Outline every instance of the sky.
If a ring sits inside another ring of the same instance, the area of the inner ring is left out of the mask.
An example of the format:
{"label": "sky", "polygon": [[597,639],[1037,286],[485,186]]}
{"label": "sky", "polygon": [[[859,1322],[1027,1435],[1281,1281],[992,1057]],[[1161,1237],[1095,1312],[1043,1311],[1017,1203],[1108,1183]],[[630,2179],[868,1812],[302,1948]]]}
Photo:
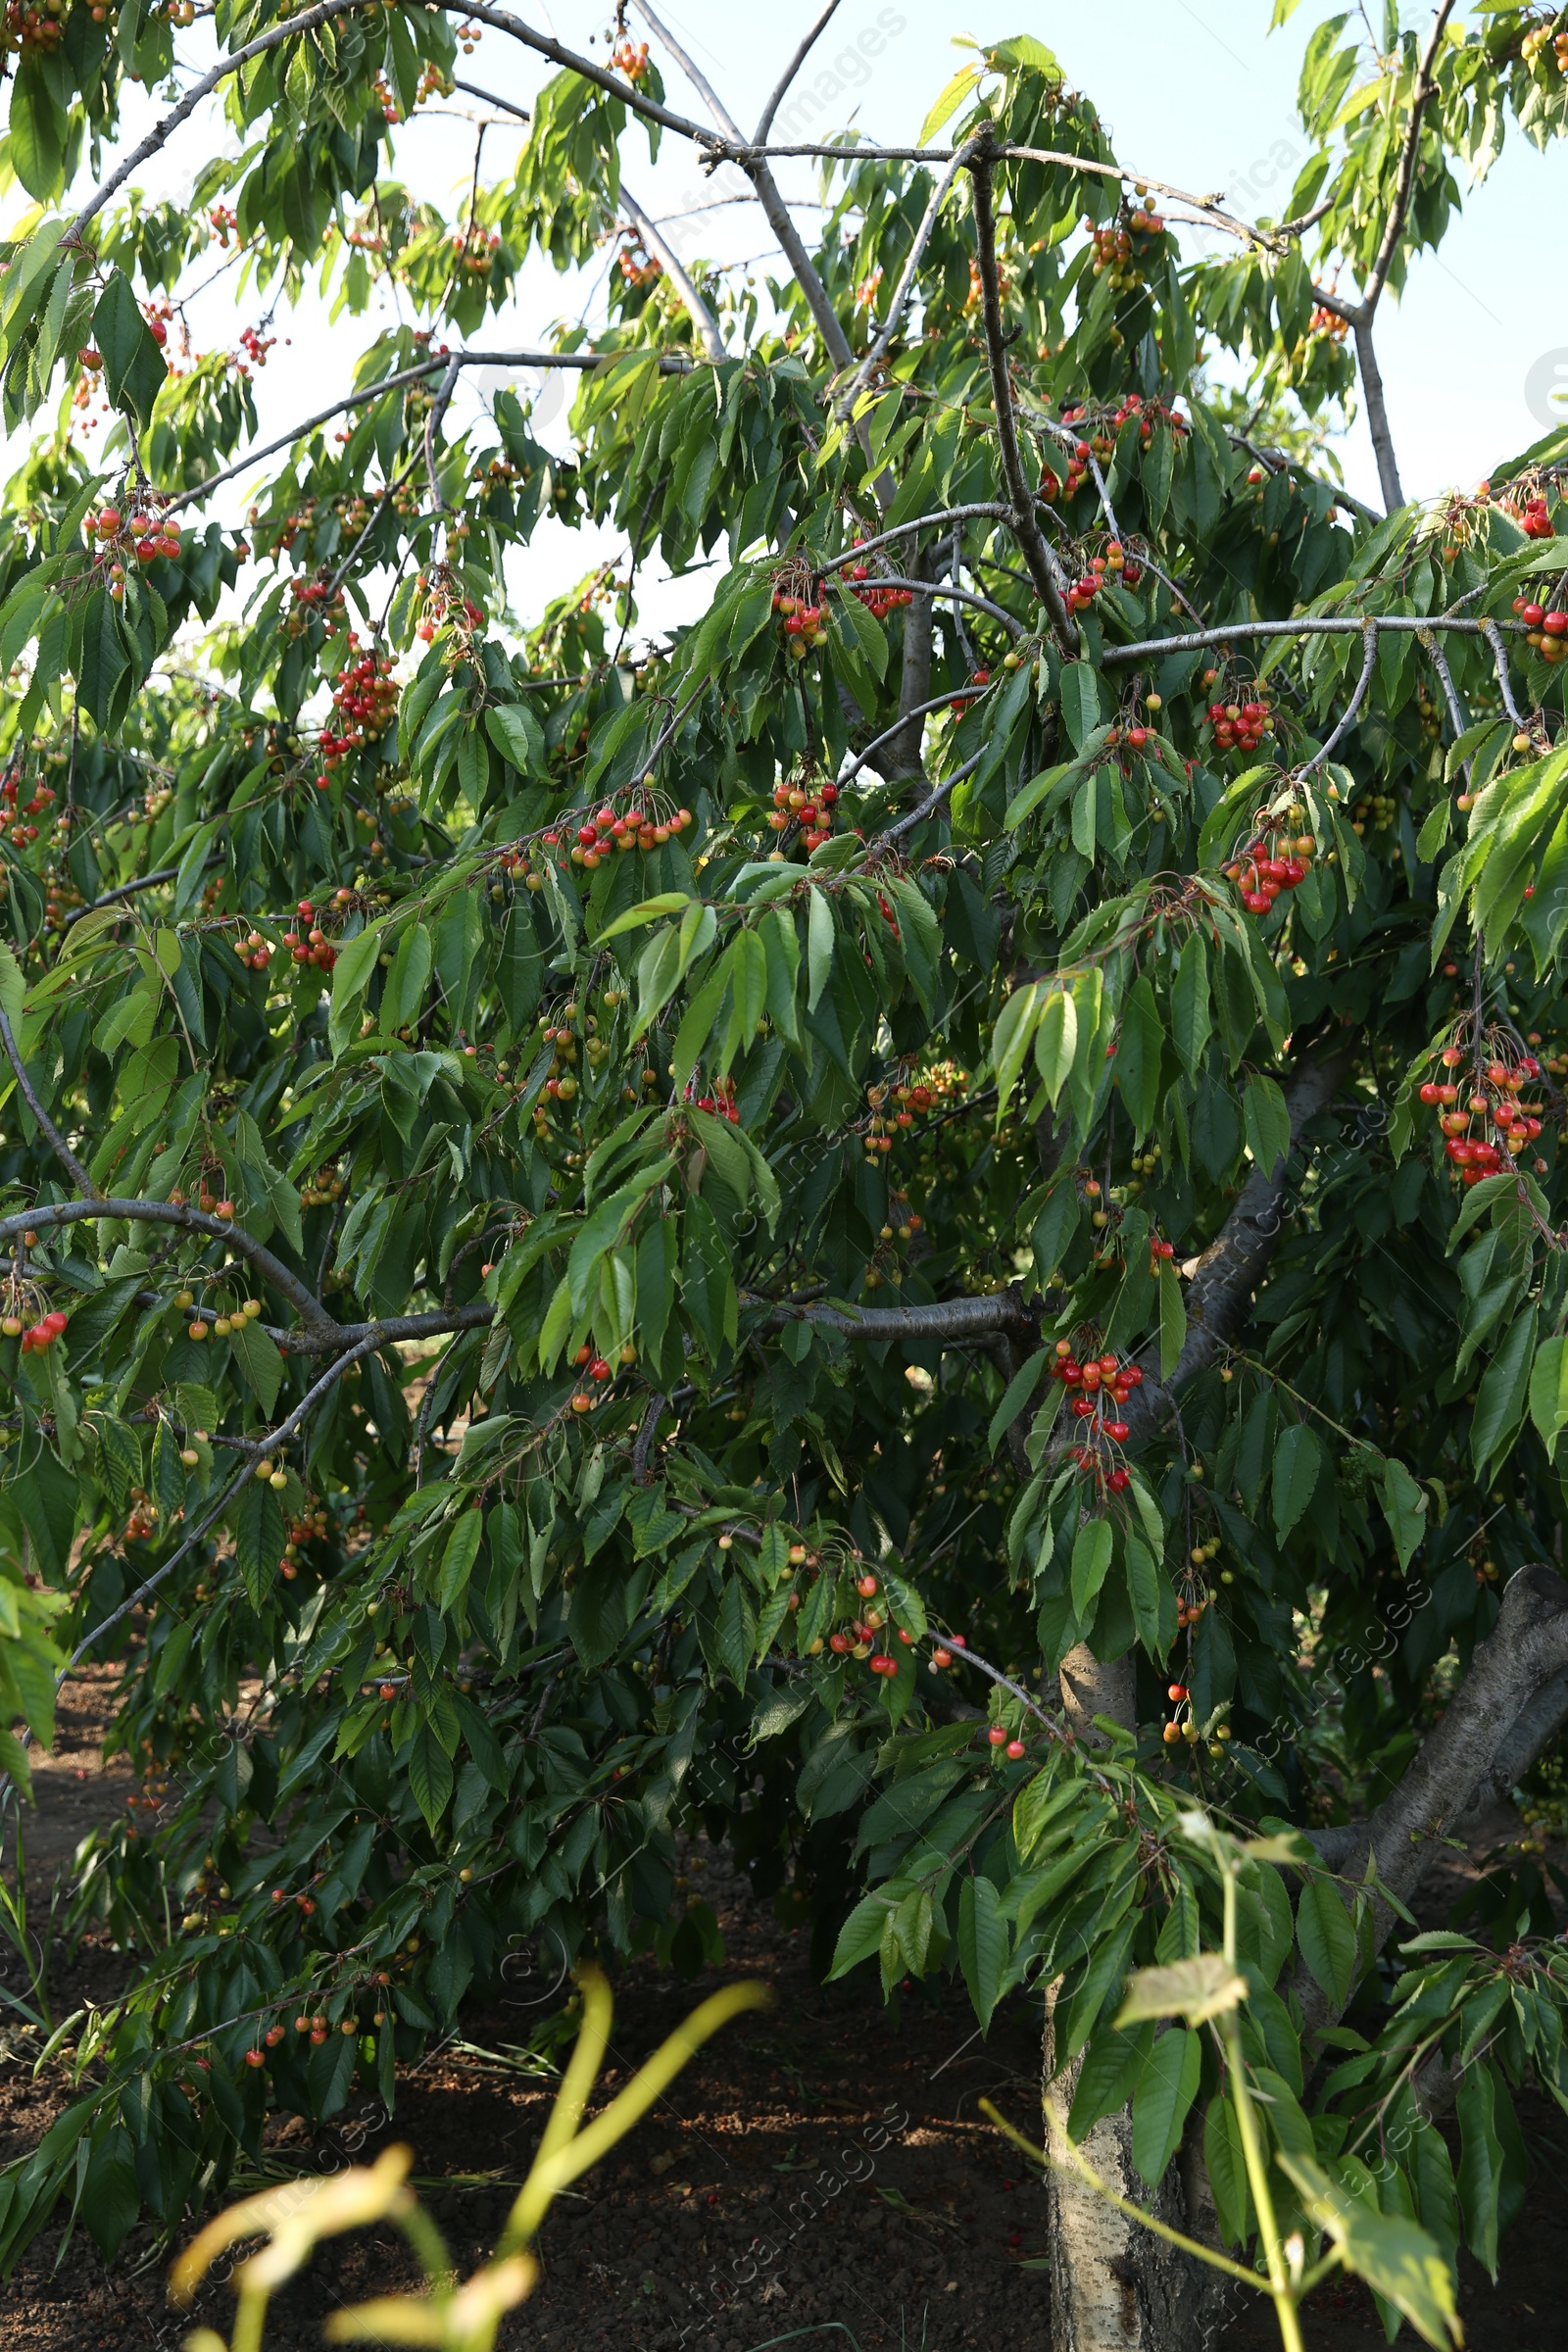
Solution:
{"label": "sky", "polygon": [[[1307,0],[1281,32],[1268,33],[1269,0],[1097,0],[1094,6],[974,0],[959,21],[951,0],[845,0],[787,99],[775,135],[818,140],[849,124],[884,144],[913,140],[935,94],[966,56],[955,33],[982,42],[1026,29],[1054,50],[1069,80],[1095,97],[1120,157],[1157,179],[1225,196],[1242,215],[1280,206],[1307,151],[1293,102],[1302,49],[1327,6]],[[1568,393],[1568,276],[1559,255],[1568,148],[1542,156],[1515,135],[1437,255],[1416,262],[1402,299],[1379,314],[1378,347],[1405,491],[1415,497],[1473,485],[1496,463],[1548,429],[1550,386]],[[660,14],[743,126],[749,129],[816,7],[789,0],[757,19],[730,0],[679,0]],[[364,319],[329,324],[324,307],[309,302],[256,379],[264,437],[277,433],[329,399],[368,334]],[[449,205],[469,180],[479,102],[461,96],[453,109],[425,109],[401,132],[395,171],[418,193]],[[534,257],[511,306],[483,329],[487,347],[539,346],[560,318],[601,313],[604,266],[564,281]],[[546,598],[619,551],[612,536],[549,523],[519,560],[510,584],[522,618],[533,620]],[[653,167],[641,131],[630,131],[622,146],[630,191],[659,220],[713,204],[715,192],[684,143],[668,138]],[[782,268],[757,204],[726,203],[670,225],[683,254]],[[552,68],[491,31],[461,64],[462,77],[523,107]],[[609,12],[571,0],[522,0],[526,19],[586,55],[604,58]],[[199,115],[139,176],[150,197],[184,197],[212,143]],[[223,279],[191,312],[200,347],[230,343],[262,307]],[[704,581],[662,585],[645,576],[644,626],[667,625],[704,608]],[[1377,476],[1364,426],[1356,424],[1339,449],[1348,488],[1377,501]],[[559,376],[540,382],[541,438],[564,448],[566,404]],[[524,128],[502,123],[485,131],[484,177],[509,171]],[[668,57],[661,58],[669,105],[702,118],[703,102]],[[786,193],[812,193],[812,166],[779,166]],[[127,137],[162,110],[148,97]],[[24,201],[14,188],[0,209],[12,220]],[[469,413],[488,387],[465,380]],[[1431,10],[1405,6],[1404,22],[1421,25]],[[632,8],[632,31],[658,43]]]}

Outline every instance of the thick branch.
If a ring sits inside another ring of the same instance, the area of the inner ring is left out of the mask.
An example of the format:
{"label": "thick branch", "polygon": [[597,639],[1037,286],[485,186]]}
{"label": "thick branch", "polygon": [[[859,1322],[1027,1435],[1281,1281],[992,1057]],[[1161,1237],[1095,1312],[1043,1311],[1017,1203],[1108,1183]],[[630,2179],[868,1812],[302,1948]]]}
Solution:
{"label": "thick branch", "polygon": [[[1504,1588],[1499,1618],[1489,1639],[1477,1646],[1468,1672],[1394,1791],[1347,1844],[1337,1865],[1345,1879],[1360,1884],[1369,1855],[1380,1883],[1406,1903],[1428,1868],[1436,1842],[1450,1835],[1475,1808],[1505,1793],[1568,1714],[1568,1585],[1543,1562],[1521,1569]],[[1301,2004],[1304,2031],[1311,2034],[1334,2021],[1336,2006],[1304,1973],[1294,1986]],[[1380,1948],[1397,1916],[1387,1903],[1373,1896],[1373,1945]]]}
{"label": "thick branch", "polygon": [[[242,459],[167,501],[160,511],[170,514],[198,500],[266,458],[290,447],[313,430],[353,410],[370,404],[387,393],[435,374],[473,366],[490,366],[589,370],[605,363],[607,355],[595,352],[567,354],[542,351],[507,352],[466,351],[439,356],[390,374],[303,420],[271,443],[248,450]],[[683,357],[661,355],[661,372],[687,373],[691,363]]]}
{"label": "thick branch", "polygon": [[826,1302],[778,1302],[764,1319],[764,1328],[779,1328],[793,1321],[805,1321],[858,1339],[879,1342],[902,1340],[957,1344],[1004,1335],[1033,1339],[1038,1333],[1039,1311],[1025,1302],[1016,1285],[995,1294],[902,1307],[845,1309]]}
{"label": "thick branch", "polygon": [[[1363,617],[1313,615],[1284,620],[1239,621],[1169,637],[1106,647],[1101,657],[1102,665],[1116,665],[1180,652],[1194,651],[1243,640],[1320,635],[1360,635],[1366,625]],[[1376,617],[1379,631],[1425,634],[1431,631],[1489,637],[1499,625],[1459,616],[1417,616],[1380,613]],[[1522,633],[1523,624],[1510,622],[1500,626]]]}
{"label": "thick branch", "polygon": [[1053,631],[1064,652],[1076,653],[1079,636],[1063,602],[1048,549],[1035,518],[1032,494],[1025,479],[1017,439],[1001,312],[992,184],[993,164],[989,155],[970,163],[985,335],[1002,466],[1012,507],[1009,520],[1037,594],[1050,615]]}
{"label": "thick branch", "polygon": [[[1157,1344],[1151,1343],[1144,1365],[1145,1379],[1121,1409],[1134,1440],[1151,1436],[1174,1410],[1174,1392],[1210,1365],[1245,1319],[1283,1229],[1280,1207],[1287,1181],[1287,1158],[1283,1155],[1271,1172],[1255,1164],[1217,1237],[1200,1257],[1187,1295],[1188,1333],[1169,1383],[1157,1378]],[[1330,1105],[1348,1062],[1346,1055],[1335,1054],[1298,1069],[1284,1089],[1293,1146],[1307,1122]]]}
{"label": "thick branch", "polygon": [[1378,466],[1381,492],[1391,514],[1405,503],[1392,436],[1383,382],[1374,348],[1371,321],[1358,316],[1351,323],[1366,405],[1368,425]]}
{"label": "thick branch", "polygon": [[[916,596],[905,613],[899,691],[899,718],[894,727],[876,739],[876,745],[889,744],[891,753],[881,771],[889,783],[917,778],[923,783],[923,720],[929,708],[935,610],[932,600]],[[914,548],[906,568],[916,577],[923,577],[920,550]],[[858,760],[852,773],[862,763]]]}
{"label": "thick branch", "polygon": [[1409,211],[1419,152],[1421,124],[1426,108],[1439,89],[1431,74],[1456,0],[1442,0],[1418,66],[1409,118],[1396,173],[1394,201],[1373,268],[1362,294],[1361,315],[1368,326],[1387,282]]}
{"label": "thick branch", "polygon": [[840,0],[829,0],[807,31],[767,99],[754,134],[754,145],[763,145],[779,107],[813,46],[840,5]]}
{"label": "thick branch", "polygon": [[[708,79],[645,0],[636,0],[640,13],[693,83],[731,145],[725,148],[751,178],[765,216],[799,284],[835,368],[851,366],[854,356],[844,331],[766,162],[746,140]],[[709,136],[707,144],[720,146]]]}
{"label": "thick branch", "polygon": [[244,1259],[293,1306],[317,1348],[348,1347],[356,1335],[337,1323],[284,1262],[236,1225],[189,1206],[155,1200],[123,1199],[96,1195],[82,1201],[42,1204],[0,1220],[0,1250],[29,1231],[41,1231],[98,1219],[161,1223],[222,1242],[236,1256]]}
{"label": "thick branch", "polygon": [[715,365],[726,356],[724,344],[711,310],[673,248],[622,180],[620,186],[620,202],[634,222],[645,245],[658,258],[693,322],[706,357]]}

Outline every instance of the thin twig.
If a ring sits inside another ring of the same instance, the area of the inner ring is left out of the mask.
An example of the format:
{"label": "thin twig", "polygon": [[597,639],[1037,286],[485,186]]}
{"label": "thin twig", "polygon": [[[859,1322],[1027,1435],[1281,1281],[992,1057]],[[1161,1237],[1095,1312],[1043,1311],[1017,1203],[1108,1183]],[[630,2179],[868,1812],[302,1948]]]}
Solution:
{"label": "thin twig", "polygon": [[[0,1042],[12,1066],[19,1089],[43,1137],[93,1212],[98,1214],[103,1196],[45,1109],[27,1074],[7,1014],[0,1005]],[[44,1211],[9,1221],[5,1237],[10,1238],[9,1226],[13,1224],[20,1230],[35,1227]]]}
{"label": "thin twig", "polygon": [[984,756],[983,751],[976,754],[962,766],[938,784],[921,804],[876,837],[879,843],[898,840],[938,809],[955,787],[974,772]]}
{"label": "thin twig", "polygon": [[901,323],[921,262],[943,205],[960,170],[966,166],[977,142],[972,140],[955,154],[933,191],[896,287],[883,325],[847,385],[835,402],[835,415],[841,418],[851,414],[858,395],[883,361]]}
{"label": "thin twig", "polygon": [[986,347],[1002,466],[1012,508],[1009,523],[1059,646],[1067,654],[1077,653],[1079,638],[1056,581],[1050,553],[1035,520],[1032,495],[1024,476],[1017,440],[1001,310],[993,196],[993,163],[988,152],[971,159],[970,169]]}
{"label": "thin twig", "polygon": [[1515,702],[1507,662],[1505,645],[1495,623],[1490,620],[1483,620],[1482,631],[1492,651],[1500,693],[1507,714],[1517,729],[1527,731],[1528,723]]}
{"label": "thin twig", "polygon": [[1350,703],[1327,739],[1318,751],[1298,773],[1298,781],[1323,764],[1355,721],[1369,688],[1377,654],[1378,642],[1378,623],[1369,618],[1364,625],[1364,659],[1359,678]]}

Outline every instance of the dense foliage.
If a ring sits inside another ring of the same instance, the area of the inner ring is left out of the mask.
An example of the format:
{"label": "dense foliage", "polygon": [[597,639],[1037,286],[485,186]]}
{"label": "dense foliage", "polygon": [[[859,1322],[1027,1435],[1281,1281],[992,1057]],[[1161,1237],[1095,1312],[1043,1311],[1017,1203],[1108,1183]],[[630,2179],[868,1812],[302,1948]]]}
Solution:
{"label": "dense foliage", "polygon": [[[231,128],[189,208],[143,204],[122,165],[74,219],[58,206],[116,137],[123,79],[167,76],[184,10],[14,10],[9,169],[38,203],[0,278],[6,421],[34,420],[0,540],[5,1008],[4,1696],[40,1733],[67,1654],[123,1661],[116,1738],[140,1775],[126,1821],[87,1854],[75,1899],[141,1955],[133,1992],[64,2035],[81,2095],[0,2193],[7,2258],[68,2198],[110,2249],[144,2206],[171,2227],[258,2138],[270,2104],[327,2117],[509,1968],[647,1949],[687,1970],[717,1953],[715,1923],[679,1875],[681,1834],[706,1826],[832,1968],[963,1972],[983,2022],[1009,1989],[1051,1982],[1076,2133],[1133,2097],[1135,2163],[1151,2186],[1196,2132],[1228,2241],[1253,2228],[1219,2042],[1200,2026],[1113,2025],[1126,1971],[1216,1943],[1222,1880],[1191,1810],[1313,1834],[1241,1866],[1248,2053],[1277,2145],[1490,2264],[1524,2179],[1509,2090],[1534,2073],[1567,2099],[1562,1949],[1528,1853],[1484,1880],[1470,1938],[1407,1939],[1419,1867],[1494,1768],[1505,1791],[1555,1735],[1561,1588],[1525,1564],[1557,1556],[1567,1390],[1562,1168],[1568,841],[1563,435],[1432,507],[1399,498],[1371,342],[1374,311],[1515,126],[1544,145],[1568,116],[1568,77],[1531,8],[1382,38],[1336,18],[1306,41],[1301,109],[1314,152],[1276,225],[1123,177],[1096,111],[1029,37],[976,55],[933,108],[920,163],[845,143],[822,154],[820,223],[803,245],[760,146],[686,119],[627,36],[608,69],[481,5],[466,21],[554,60],[514,172],[443,220],[391,177],[399,119],[463,75],[449,14],[416,6],[218,9],[216,60],[153,139]],[[204,516],[252,437],[266,319],[226,353],[187,347],[181,293],[216,265],[272,310],[322,278],[343,339],[389,281],[418,323],[366,339],[336,408],[277,454],[240,530]],[[513,391],[453,434],[452,391],[533,248],[566,271],[623,236],[604,325],[546,352],[575,375],[570,461],[549,455]],[[620,183],[644,130],[739,162],[790,263],[765,302],[735,273],[684,268]],[[632,660],[635,585],[600,570],[518,626],[503,565],[545,515],[613,522],[637,564],[713,565],[707,616]],[[1386,519],[1311,470],[1309,416],[1359,387],[1378,436]],[[1193,264],[1168,217],[1199,209],[1236,250]],[[1464,2138],[1458,2182],[1432,2117],[1456,2094]]]}

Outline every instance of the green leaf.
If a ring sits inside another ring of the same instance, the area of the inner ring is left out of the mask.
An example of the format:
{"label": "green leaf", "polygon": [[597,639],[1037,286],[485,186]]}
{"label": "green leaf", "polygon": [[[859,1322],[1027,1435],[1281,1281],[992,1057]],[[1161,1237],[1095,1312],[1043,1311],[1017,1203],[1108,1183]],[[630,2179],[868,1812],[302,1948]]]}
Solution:
{"label": "green leaf", "polygon": [[1089,737],[1102,720],[1099,675],[1093,664],[1085,661],[1072,661],[1063,665],[1060,682],[1060,704],[1063,722],[1075,751],[1082,752]]}
{"label": "green leaf", "polygon": [[1293,1423],[1281,1433],[1275,1451],[1272,1475],[1272,1513],[1276,1538],[1282,1544],[1303,1515],[1317,1485],[1323,1462],[1322,1446],[1315,1433],[1303,1423]]}
{"label": "green leaf", "polygon": [[960,1885],[958,1911],[958,1951],[961,1969],[982,2030],[987,2032],[1002,1986],[1008,1949],[1008,1933],[997,1888],[987,1877],[965,1876]]}
{"label": "green leaf", "polygon": [[642,901],[616,917],[598,936],[601,942],[607,942],[613,937],[673,914],[682,913],[692,903],[689,893],[672,891],[659,894]]}
{"label": "green leaf", "polygon": [[1471,1451],[1478,1479],[1485,1485],[1511,1447],[1524,1420],[1534,1363],[1539,1313],[1533,1306],[1512,1322],[1480,1383],[1471,1428]]}
{"label": "green leaf", "polygon": [[1078,1041],[1078,1015],[1074,999],[1066,989],[1056,988],[1046,995],[1035,1037],[1035,1062],[1051,1104],[1054,1108],[1075,1065]]}
{"label": "green leaf", "polygon": [[1491,2068],[1485,2063],[1473,2063],[1459,2071],[1456,2110],[1461,2132],[1461,2152],[1456,2178],[1468,2247],[1495,2282],[1504,2158],[1495,2124],[1496,2091]]}
{"label": "green leaf", "polygon": [[1096,1518],[1086,1520],[1077,1532],[1073,1544],[1070,1583],[1073,1610],[1080,1622],[1085,1619],[1090,1604],[1098,1593],[1110,1565],[1113,1548],[1112,1530],[1107,1520]]}
{"label": "green leaf", "polygon": [[1050,1359],[1043,1349],[1027,1360],[1010,1381],[1000,1403],[992,1417],[988,1432],[988,1446],[993,1455],[1008,1430],[1026,1407]]}
{"label": "green leaf", "polygon": [[1129,1595],[1138,1639],[1150,1655],[1158,1658],[1164,1651],[1160,1621],[1162,1574],[1153,1554],[1138,1537],[1129,1533],[1124,1539],[1124,1552]]}
{"label": "green leaf", "polygon": [[1135,1140],[1141,1140],[1153,1123],[1160,1100],[1160,1071],[1164,1035],[1149,979],[1141,975],[1124,1000],[1116,1049],[1116,1083],[1133,1124]]}
{"label": "green leaf", "polygon": [[409,1786],[432,1835],[436,1834],[452,1795],[454,1785],[453,1765],[439,1740],[428,1724],[421,1724],[416,1733],[409,1758]]}
{"label": "green leaf", "polygon": [[1188,1076],[1194,1076],[1201,1063],[1211,1032],[1207,948],[1201,932],[1194,928],[1180,952],[1172,994],[1172,1031],[1177,1054]]}
{"label": "green leaf", "polygon": [[1275,2160],[1298,2189],[1306,2217],[1329,2236],[1340,2251],[1344,2265],[1405,2317],[1427,2344],[1442,2352],[1462,2342],[1450,2270],[1438,2245],[1424,2230],[1400,2214],[1382,2213],[1370,2198],[1354,2196],[1336,2185],[1318,2164],[1304,2153],[1279,2149]]}
{"label": "green leaf", "polygon": [[835,947],[835,931],[831,905],[825,893],[813,886],[808,896],[808,1011],[815,1012],[833,965]]}
{"label": "green leaf", "polygon": [[1291,1143],[1290,1120],[1283,1093],[1275,1081],[1257,1074],[1248,1079],[1244,1097],[1244,1120],[1248,1147],[1260,1173],[1271,1179],[1281,1172],[1280,1163],[1288,1156]]}
{"label": "green leaf", "polygon": [[478,1508],[467,1508],[457,1513],[443,1551],[435,1591],[436,1601],[443,1614],[450,1616],[458,1609],[466,1592],[483,1535],[483,1518]]}
{"label": "green leaf", "polygon": [[258,1397],[264,1417],[271,1421],[284,1371],[283,1358],[275,1344],[257,1322],[237,1320],[231,1324],[230,1346],[246,1381]]}
{"label": "green leaf", "polygon": [[1351,1919],[1333,1883],[1321,1877],[1308,1882],[1301,1891],[1297,1909],[1297,1937],[1304,1962],[1317,1984],[1341,2008],[1348,1999],[1355,1974],[1356,1938]]}
{"label": "green leaf", "polygon": [[1174,1963],[1139,1970],[1129,1979],[1125,1997],[1115,2022],[1120,2029],[1142,2022],[1179,2017],[1195,2028],[1215,2016],[1225,2014],[1247,1999],[1247,1982],[1218,1953],[1203,1953]]}
{"label": "green leaf", "polygon": [[1537,1350],[1529,1388],[1529,1410],[1531,1419],[1549,1451],[1568,1421],[1568,1341],[1560,1333],[1544,1341]]}
{"label": "green leaf", "polygon": [[167,369],[161,351],[142,315],[133,287],[122,270],[113,268],[93,313],[91,336],[103,359],[103,380],[113,402],[145,425],[150,420],[155,400],[166,379]]}
{"label": "green leaf", "polygon": [[1132,2153],[1136,2167],[1151,2189],[1160,2181],[1178,2143],[1200,2082],[1202,2043],[1198,2032],[1173,2027],[1155,2036],[1144,2065],[1134,2093]]}
{"label": "green leaf", "polygon": [[[1402,1462],[1391,1456],[1385,1463],[1380,1497],[1393,1536],[1400,1569],[1405,1569],[1427,1531],[1426,1516],[1429,1499]],[[1564,1419],[1568,1419],[1568,1400],[1564,1400]]]}
{"label": "green leaf", "polygon": [[50,89],[50,78],[41,56],[24,54],[18,66],[10,104],[8,152],[11,165],[25,191],[41,202],[56,196],[63,186],[67,124]]}
{"label": "green leaf", "polygon": [[970,63],[957,70],[940,92],[919,130],[916,143],[921,146],[928,144],[975,87],[982,69]]}

